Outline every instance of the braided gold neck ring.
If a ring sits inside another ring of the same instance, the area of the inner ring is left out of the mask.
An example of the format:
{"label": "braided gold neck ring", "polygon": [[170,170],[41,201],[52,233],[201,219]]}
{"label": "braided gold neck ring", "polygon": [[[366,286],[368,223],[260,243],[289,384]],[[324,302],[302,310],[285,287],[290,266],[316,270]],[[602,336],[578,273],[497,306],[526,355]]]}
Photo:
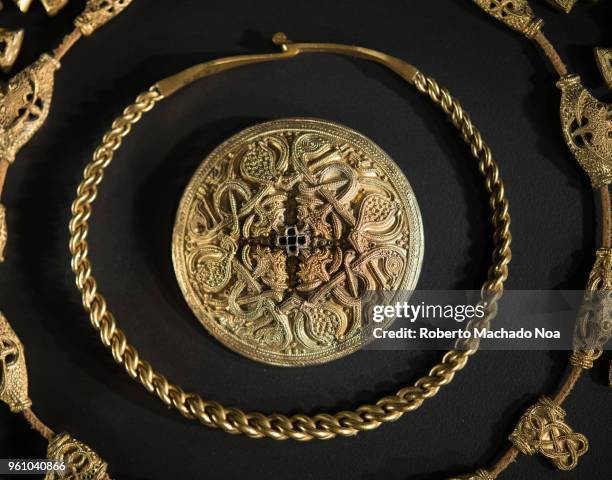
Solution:
{"label": "braided gold neck ring", "polygon": [[303,53],[325,53],[356,57],[382,64],[427,96],[441,109],[459,132],[476,160],[489,195],[494,233],[492,263],[482,290],[481,302],[485,305],[487,314],[467,328],[486,328],[497,311],[496,304],[502,293],[511,257],[510,217],[504,187],[490,149],[458,101],[435,81],[400,59],[373,50],[347,45],[290,42],[284,34],[276,34],[273,41],[282,47],[282,53],[237,56],[220,59],[197,65],[159,82],[138,97],[113,123],[85,170],[72,207],[72,217],[69,225],[71,262],[84,307],[103,344],[110,349],[116,362],[123,365],[129,375],[162,400],[167,406],[175,408],[186,418],[197,420],[207,427],[218,428],[232,434],[243,434],[253,438],[291,439],[301,441],[330,439],[339,436],[352,436],[362,431],[375,429],[384,423],[396,421],[406,413],[418,409],[426,399],[435,396],[441,387],[451,382],[456,372],[464,368],[470,356],[477,352],[478,342],[465,341],[446,353],[438,364],[412,385],[402,388],[394,395],[383,397],[374,404],[363,405],[354,410],[312,415],[298,414],[291,416],[275,413],[269,415],[232,408],[183,390],[153,368],[128,341],[110,310],[105,298],[98,290],[89,256],[88,233],[92,208],[105,170],[110,164],[117,149],[136,123],[159,102],[197,80],[245,65],[293,58]]}

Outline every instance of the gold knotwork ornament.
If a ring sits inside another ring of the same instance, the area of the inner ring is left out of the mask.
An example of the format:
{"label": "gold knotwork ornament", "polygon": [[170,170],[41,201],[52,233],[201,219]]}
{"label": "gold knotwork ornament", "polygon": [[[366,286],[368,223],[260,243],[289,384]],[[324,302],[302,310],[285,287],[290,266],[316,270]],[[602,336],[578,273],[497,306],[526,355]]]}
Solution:
{"label": "gold knotwork ornament", "polygon": [[598,188],[612,183],[612,105],[608,105],[592,96],[583,86],[579,75],[567,75],[560,79],[556,85],[562,90],[561,105],[561,120],[564,138],[572,153],[589,177],[594,188]]}
{"label": "gold knotwork ornament", "polygon": [[539,401],[525,412],[509,439],[520,452],[526,455],[540,454],[549,459],[558,469],[566,471],[576,467],[579,457],[585,454],[588,450],[588,440],[584,435],[575,432],[564,420],[566,413],[560,406],[544,395]]}
{"label": "gold knotwork ornament", "polygon": [[129,6],[132,0],[88,0],[84,11],[76,19],[74,23],[76,27],[80,30],[83,35],[88,36],[92,34],[98,29],[107,23]]}
{"label": "gold knotwork ornament", "polygon": [[44,480],[110,480],[107,471],[107,465],[92,448],[73,438],[65,432],[57,435],[50,441],[47,452],[47,459],[64,464],[66,468],[62,471],[50,471],[45,475]]}
{"label": "gold knotwork ornament", "polygon": [[13,413],[18,413],[30,407],[32,403],[28,395],[28,378],[23,345],[2,313],[0,313],[0,367],[1,371],[0,384],[0,400],[7,404]]}
{"label": "gold knotwork ornament", "polygon": [[477,5],[487,13],[511,28],[525,35],[529,38],[533,38],[540,30],[543,25],[543,20],[535,16],[533,10],[527,0],[473,0]]}
{"label": "gold knotwork ornament", "polygon": [[0,67],[4,72],[8,72],[14,64],[20,52],[24,36],[24,30],[15,30],[4,28],[0,28],[0,47]]}
{"label": "gold knotwork ornament", "polygon": [[612,48],[595,47],[594,52],[598,68],[604,80],[608,87],[612,89]]}
{"label": "gold knotwork ornament", "polygon": [[61,64],[49,55],[44,54],[36,62],[13,77],[0,91],[0,161],[7,161],[13,163],[18,152],[32,137],[44,123],[48,115],[53,94],[54,74]]}
{"label": "gold knotwork ornament", "polygon": [[547,0],[548,3],[555,8],[567,14],[569,14],[577,2],[579,0]]}
{"label": "gold knotwork ornament", "polygon": [[392,159],[368,138],[346,127],[329,121],[296,118],[275,121],[257,125],[234,136],[210,154],[198,169],[188,186],[179,207],[173,240],[173,259],[178,280],[186,300],[197,317],[210,333],[231,349],[254,360],[281,366],[301,366],[322,363],[344,356],[360,348],[369,338],[367,321],[362,316],[362,297],[381,291],[395,292],[390,304],[402,293],[414,290],[419,276],[424,248],[422,221],[416,198],[405,176]]}

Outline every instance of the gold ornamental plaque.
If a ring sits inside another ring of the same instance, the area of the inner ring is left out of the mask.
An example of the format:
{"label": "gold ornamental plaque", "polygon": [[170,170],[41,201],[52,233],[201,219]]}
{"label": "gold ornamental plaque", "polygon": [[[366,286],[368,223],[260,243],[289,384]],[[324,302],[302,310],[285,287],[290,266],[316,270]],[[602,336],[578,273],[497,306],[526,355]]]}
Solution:
{"label": "gold ornamental plaque", "polygon": [[263,123],[242,131],[222,144],[204,160],[189,183],[179,206],[173,237],[173,262],[180,287],[191,309],[209,332],[229,348],[251,359],[278,366],[303,366],[324,363],[356,351],[368,340],[361,299],[368,291],[405,292],[415,289],[420,271],[424,247],[422,220],[415,196],[404,174],[388,155],[369,139],[351,129],[328,121],[296,118]]}

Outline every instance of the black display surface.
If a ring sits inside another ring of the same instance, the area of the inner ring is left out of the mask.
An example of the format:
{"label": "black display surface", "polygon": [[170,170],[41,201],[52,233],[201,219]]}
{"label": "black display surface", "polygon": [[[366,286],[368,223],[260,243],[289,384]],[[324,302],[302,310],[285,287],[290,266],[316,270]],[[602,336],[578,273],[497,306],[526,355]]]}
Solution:
{"label": "black display surface", "polygon": [[[275,31],[284,31],[295,41],[354,43],[387,52],[409,61],[450,89],[462,102],[496,154],[512,209],[513,256],[508,289],[583,289],[597,243],[594,201],[588,181],[562,142],[558,117],[559,94],[552,69],[529,42],[483,14],[471,1],[286,1],[137,1],[116,19],[69,53],[57,75],[54,102],[47,124],[21,153],[9,174],[4,202],[9,210],[8,260],[0,269],[0,306],[27,348],[31,395],[37,412],[54,430],[64,430],[92,446],[109,464],[113,479],[273,478],[312,479],[440,479],[490,464],[509,444],[506,439],[521,412],[543,393],[553,393],[568,366],[566,352],[481,352],[438,395],[399,421],[352,438],[302,444],[235,437],[203,427],[167,409],[117,366],[99,341],[82,307],[69,266],[68,239],[69,208],[83,168],[114,117],[139,93],[161,78],[202,61],[233,54],[276,51],[270,40]],[[477,289],[485,278],[492,243],[487,198],[474,160],[451,126],[426,98],[378,65],[344,58],[312,55],[281,63],[252,66],[199,82],[159,106],[136,127],[109,170],[94,209],[91,233],[91,254],[98,282],[121,326],[144,357],[176,383],[226,404],[252,410],[312,413],[350,409],[393,392],[424,374],[441,356],[434,352],[361,352],[323,366],[288,370],[258,364],[232,353],[207,334],[188,309],[176,283],[170,256],[171,234],[180,195],[199,163],[215,146],[242,129],[262,121],[293,116],[318,117],[342,123],[368,136],[386,150],[406,172],[419,202],[424,220],[426,251],[419,289]],[[609,354],[580,383],[566,404],[569,424],[590,439],[590,450],[574,472],[559,474],[544,458],[522,457],[501,479],[608,479],[612,474],[610,390],[606,385]],[[612,45],[612,5],[606,0],[596,7],[581,1],[570,16],[561,15],[533,0],[549,35],[571,67],[595,93],[604,93],[591,48]],[[5,0],[1,26],[27,25],[26,44],[17,68],[25,66],[60,40],[84,2],[75,1],[54,19],[47,19],[39,4],[25,17]],[[42,458],[46,443],[19,418],[0,407],[0,458]]]}

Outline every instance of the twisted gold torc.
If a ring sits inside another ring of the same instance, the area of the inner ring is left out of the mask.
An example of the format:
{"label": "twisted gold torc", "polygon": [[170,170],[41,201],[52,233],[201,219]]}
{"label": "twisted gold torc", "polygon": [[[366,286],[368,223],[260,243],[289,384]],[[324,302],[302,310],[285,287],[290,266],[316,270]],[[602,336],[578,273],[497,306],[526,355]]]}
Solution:
{"label": "twisted gold torc", "polygon": [[72,266],[84,306],[95,329],[99,331],[102,343],[110,349],[116,362],[122,364],[130,376],[141,383],[149,392],[158,396],[166,406],[175,408],[185,417],[198,420],[207,427],[219,428],[229,433],[246,435],[253,438],[290,439],[304,441],[354,435],[361,431],[375,429],[384,423],[397,420],[406,413],[416,410],[429,398],[437,394],[441,387],[451,382],[456,372],[462,369],[476,349],[448,351],[439,363],[413,385],[402,388],[394,395],[382,398],[374,404],[362,405],[355,410],[313,415],[299,414],[291,416],[276,413],[269,415],[227,407],[215,401],[205,399],[172,383],[141,357],[118,326],[105,298],[98,290],[89,256],[88,233],[92,207],[105,171],[113,159],[115,152],[136,123],[161,100],[198,79],[247,64],[292,58],[302,53],[317,52],[355,56],[380,63],[395,72],[432,100],[447,116],[469,146],[490,195],[490,205],[493,212],[494,244],[493,262],[482,290],[488,313],[484,320],[485,325],[496,313],[495,305],[503,290],[511,257],[510,219],[503,184],[491,152],[466,112],[449,92],[407,63],[379,52],[352,46],[324,44],[293,44],[283,35],[278,33],[274,40],[283,47],[283,53],[276,54],[230,57],[198,65],[158,83],[142,94],[115,120],[84,171],[84,178],[77,190],[77,196],[72,206],[72,217],[69,225]]}

